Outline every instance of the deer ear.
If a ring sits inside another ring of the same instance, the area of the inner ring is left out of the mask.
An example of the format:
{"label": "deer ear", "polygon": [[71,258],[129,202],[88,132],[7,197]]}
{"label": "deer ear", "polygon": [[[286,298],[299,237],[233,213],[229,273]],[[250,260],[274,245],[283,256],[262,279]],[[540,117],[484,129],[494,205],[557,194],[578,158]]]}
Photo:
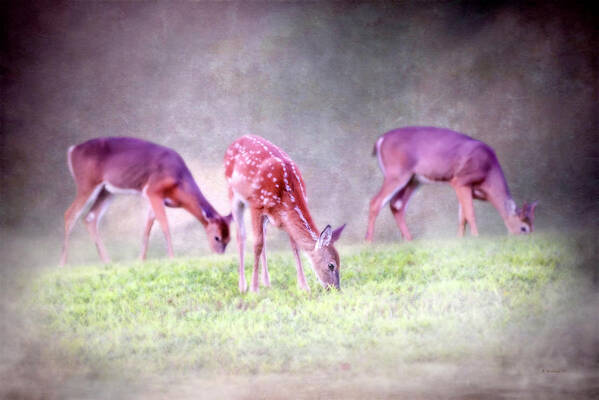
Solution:
{"label": "deer ear", "polygon": [[315,245],[315,250],[317,250],[330,244],[332,237],[332,229],[330,225],[327,225],[321,233]]}
{"label": "deer ear", "polygon": [[526,212],[527,216],[535,218],[534,217],[534,213],[535,209],[538,204],[538,201],[535,201],[529,205],[528,206]]}
{"label": "deer ear", "polygon": [[336,242],[339,238],[346,225],[347,224],[343,224],[343,225],[336,229],[332,232],[332,237],[331,242]]}
{"label": "deer ear", "polygon": [[521,219],[525,217],[526,217],[528,207],[528,203],[525,201],[522,205],[522,207],[521,208],[517,208],[516,213]]}
{"label": "deer ear", "polygon": [[230,213],[230,214],[223,217],[224,220],[227,224],[228,225],[232,222],[233,218],[232,213]]}

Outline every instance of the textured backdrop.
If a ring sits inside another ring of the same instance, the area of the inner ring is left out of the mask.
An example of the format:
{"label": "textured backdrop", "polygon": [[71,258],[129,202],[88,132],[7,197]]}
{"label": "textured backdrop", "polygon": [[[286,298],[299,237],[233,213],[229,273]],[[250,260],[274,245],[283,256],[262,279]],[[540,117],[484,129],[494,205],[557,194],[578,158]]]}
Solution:
{"label": "textured backdrop", "polygon": [[[472,2],[330,3],[269,2],[224,3],[154,2],[3,2],[1,195],[0,220],[4,237],[33,237],[51,251],[42,256],[51,261],[58,258],[62,232],[62,214],[74,197],[74,186],[66,165],[67,146],[101,135],[134,135],[172,147],[181,153],[205,193],[221,213],[229,213],[221,159],[229,142],[246,132],[261,135],[284,148],[299,165],[306,181],[311,212],[320,227],[348,222],[345,244],[363,239],[369,199],[377,192],[382,177],[371,151],[377,137],[388,130],[405,125],[432,125],[452,128],[480,139],[495,147],[516,201],[539,200],[537,223],[539,230],[581,225],[597,216],[598,180],[597,155],[597,18],[592,12],[569,2],[522,6],[509,2],[490,2],[483,6]],[[416,237],[454,236],[457,228],[457,200],[448,185],[424,186],[414,197],[407,211],[408,223]],[[137,254],[142,226],[141,198],[116,200],[101,226],[110,252],[118,259]],[[208,251],[201,226],[183,212],[173,210],[170,214],[176,253],[198,255]],[[505,233],[502,221],[489,204],[478,204],[477,213],[482,234]],[[81,224],[74,232],[75,260],[98,260]],[[399,234],[387,209],[382,210],[374,237],[378,240],[398,240]],[[158,229],[154,229],[152,255],[164,255],[164,242]],[[22,259],[16,247],[3,256]],[[284,237],[274,232],[269,234],[276,244]]]}

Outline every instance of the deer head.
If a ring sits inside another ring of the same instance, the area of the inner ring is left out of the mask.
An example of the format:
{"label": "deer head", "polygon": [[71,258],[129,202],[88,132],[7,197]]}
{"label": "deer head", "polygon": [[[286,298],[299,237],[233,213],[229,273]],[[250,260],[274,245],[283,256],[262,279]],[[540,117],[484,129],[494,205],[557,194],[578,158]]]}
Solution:
{"label": "deer head", "polygon": [[530,203],[524,202],[522,208],[516,209],[514,208],[508,217],[506,223],[507,227],[511,234],[517,235],[522,234],[526,234],[530,233],[534,231],[534,212],[538,202],[537,201]]}
{"label": "deer head", "polygon": [[340,266],[338,253],[333,245],[339,238],[346,224],[334,230],[328,224],[320,234],[313,251],[309,253],[310,257],[312,261],[314,270],[322,286],[328,290],[330,287],[334,287],[338,290],[340,289],[339,270]]}
{"label": "deer head", "polygon": [[209,218],[205,230],[207,235],[210,248],[216,253],[220,254],[224,253],[226,247],[230,240],[229,225],[232,220],[232,214],[223,217],[219,216]]}

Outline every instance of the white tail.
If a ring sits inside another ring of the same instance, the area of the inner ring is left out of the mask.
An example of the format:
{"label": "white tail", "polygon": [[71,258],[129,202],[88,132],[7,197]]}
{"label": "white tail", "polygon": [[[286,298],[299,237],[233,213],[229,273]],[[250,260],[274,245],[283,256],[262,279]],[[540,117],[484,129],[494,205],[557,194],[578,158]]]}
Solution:
{"label": "white tail", "polygon": [[244,245],[246,237],[243,216],[246,207],[250,209],[253,233],[255,238],[254,249],[254,266],[250,290],[255,292],[259,289],[258,270],[261,258],[262,264],[262,281],[265,286],[270,286],[266,257],[265,237],[267,224],[271,223],[287,232],[296,260],[298,284],[303,290],[309,290],[302,267],[299,250],[306,251],[312,263],[313,268],[321,284],[325,287],[331,286],[339,288],[339,256],[333,244],[339,237],[345,225],[333,231],[328,224],[320,234],[308,211],[304,181],[298,168],[288,155],[276,146],[259,136],[248,135],[240,138],[230,145],[225,154],[225,173],[229,188],[229,197],[232,203],[233,217],[237,225],[237,236],[240,257],[239,274],[239,289],[242,293],[247,289],[244,266]]}
{"label": "white tail", "polygon": [[150,207],[143,235],[141,259],[146,257],[149,235],[155,219],[159,222],[166,239],[169,257],[173,256],[172,244],[164,206],[184,208],[201,222],[207,233],[211,249],[218,253],[223,253],[230,239],[228,226],[232,216],[222,218],[204,197],[183,160],[174,150],[135,138],[115,137],[93,139],[68,149],[68,166],[77,186],[76,198],[65,213],[65,235],[60,265],[64,265],[67,259],[68,239],[75,222],[82,214],[102,260],[108,262],[109,258],[98,232],[98,225],[114,194],[126,193],[141,194],[148,200]]}
{"label": "white tail", "polygon": [[513,234],[528,233],[533,231],[535,203],[530,204],[524,203],[522,209],[517,210],[508,188],[502,169],[492,148],[481,142],[462,134],[446,129],[427,127],[408,127],[391,131],[380,137],[376,142],[373,153],[378,157],[379,165],[384,176],[384,182],[378,194],[371,199],[366,240],[371,241],[373,236],[375,219],[383,206],[388,203],[405,240],[413,239],[405,223],[404,216],[408,201],[419,184],[433,181],[448,182],[456,191],[460,205],[458,235],[463,237],[466,223],[470,225],[471,232],[474,236],[478,235],[473,206],[473,199],[486,200],[492,203],[502,217],[509,232]]}

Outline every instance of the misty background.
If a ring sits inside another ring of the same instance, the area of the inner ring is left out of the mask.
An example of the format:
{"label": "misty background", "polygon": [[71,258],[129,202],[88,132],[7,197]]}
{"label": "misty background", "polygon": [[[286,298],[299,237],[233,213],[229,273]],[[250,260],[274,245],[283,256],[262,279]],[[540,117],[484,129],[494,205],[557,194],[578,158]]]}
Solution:
{"label": "misty background", "polygon": [[[74,198],[75,186],[66,164],[66,148],[96,136],[136,136],[174,148],[183,156],[204,193],[222,215],[229,212],[222,159],[226,148],[235,138],[248,133],[259,134],[283,148],[297,162],[306,180],[310,210],[318,226],[348,224],[343,240],[347,244],[363,240],[369,200],[378,190],[383,179],[371,150],[379,134],[408,124],[448,127],[486,142],[496,150],[516,203],[538,199],[537,229],[560,228],[593,222],[598,212],[596,16],[581,6],[556,3],[522,6],[512,3],[382,2],[378,3],[228,2],[46,2],[2,3],[4,24],[1,215],[3,235],[39,240],[46,263],[58,261],[63,231],[63,213]],[[458,200],[449,185],[422,186],[408,206],[407,221],[416,238],[456,235]],[[145,205],[141,198],[120,196],[114,202],[100,226],[110,254],[118,260],[138,255]],[[168,210],[176,255],[204,255],[208,250],[202,226],[189,215],[179,210]],[[73,233],[72,261],[98,261],[92,241],[80,222]],[[475,203],[481,234],[504,234],[506,228],[490,203]],[[374,240],[400,240],[400,234],[387,207],[378,217]],[[165,245],[160,229],[154,228],[149,256],[165,256]],[[285,237],[271,229],[268,240],[288,246]],[[24,259],[14,247],[3,254],[15,260]]]}
{"label": "misty background", "polygon": [[[74,2],[8,1],[0,3],[1,61],[0,218],[0,373],[5,368],[45,387],[61,385],[56,376],[69,367],[53,359],[40,365],[39,352],[52,344],[35,342],[35,323],[23,317],[15,304],[24,285],[12,272],[35,271],[32,266],[56,267],[63,238],[63,214],[74,198],[76,188],[66,165],[67,147],[97,136],[135,136],[171,147],[182,155],[204,194],[222,215],[229,212],[223,164],[224,151],[235,138],[248,133],[261,135],[285,150],[300,168],[306,183],[310,211],[318,226],[348,224],[339,244],[347,246],[362,242],[366,229],[368,205],[383,181],[377,162],[370,154],[377,137],[391,129],[412,125],[433,125],[457,130],[489,144],[495,149],[516,202],[539,200],[534,228],[539,231],[591,228],[590,235],[595,234],[599,212],[598,57],[597,15],[577,2],[456,2],[434,1],[386,2]],[[425,185],[413,197],[407,209],[407,223],[416,240],[456,236],[458,203],[450,185]],[[110,256],[116,261],[130,261],[139,255],[146,206],[140,197],[117,196],[99,227]],[[167,210],[176,256],[202,256],[209,252],[202,226],[184,210]],[[71,237],[69,264],[100,263],[94,246],[82,223],[77,224]],[[507,229],[490,203],[474,203],[481,235],[505,235]],[[376,221],[375,242],[400,241],[400,235],[387,206]],[[166,257],[165,245],[161,230],[154,226],[148,257]],[[286,235],[272,228],[268,234],[268,248],[289,251]],[[581,317],[556,323],[566,333]],[[237,253],[234,238],[226,252]],[[598,303],[586,302],[585,310]]]}

